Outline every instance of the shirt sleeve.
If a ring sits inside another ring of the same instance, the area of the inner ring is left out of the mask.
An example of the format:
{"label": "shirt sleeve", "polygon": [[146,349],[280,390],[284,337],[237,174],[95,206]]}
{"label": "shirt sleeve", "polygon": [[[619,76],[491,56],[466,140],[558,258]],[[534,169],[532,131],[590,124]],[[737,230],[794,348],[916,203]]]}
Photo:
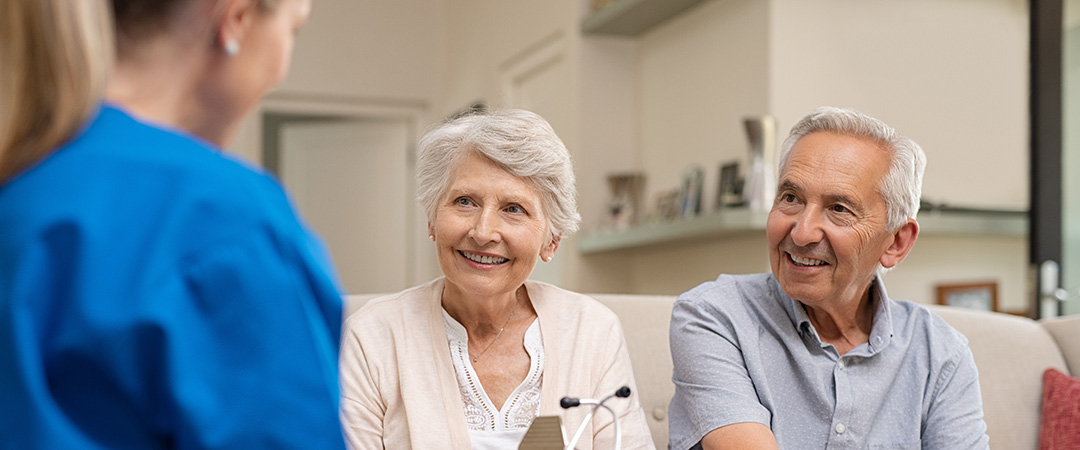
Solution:
{"label": "shirt sleeve", "polygon": [[160,352],[162,360],[163,386],[174,403],[173,434],[177,448],[204,449],[267,448],[340,449],[345,447],[338,416],[338,354],[342,308],[341,298],[326,267],[304,245],[304,240],[254,231],[198,253],[183,261],[175,300],[161,303],[171,311],[158,310],[169,332],[160,341],[162,348],[146,347],[142,353]]}
{"label": "shirt sleeve", "polygon": [[770,413],[759,401],[744,358],[744,348],[751,348],[752,344],[746,340],[756,339],[756,333],[752,336],[742,336],[737,333],[736,325],[729,315],[722,314],[695,294],[681,295],[674,304],[670,327],[670,343],[673,362],[675,393],[669,409],[670,425],[670,443],[672,449],[688,449],[695,445],[712,430],[735,423],[754,422],[770,426]]}
{"label": "shirt sleeve", "polygon": [[359,338],[347,322],[342,342],[341,359],[341,384],[342,390],[341,419],[349,449],[382,449],[384,429],[383,424],[386,408],[381,399],[380,391]]}
{"label": "shirt sleeve", "polygon": [[934,388],[934,392],[924,424],[922,439],[922,448],[927,449],[945,448],[960,449],[989,449],[989,440],[983,415],[981,396],[977,370],[972,353],[964,340],[937,378]]}

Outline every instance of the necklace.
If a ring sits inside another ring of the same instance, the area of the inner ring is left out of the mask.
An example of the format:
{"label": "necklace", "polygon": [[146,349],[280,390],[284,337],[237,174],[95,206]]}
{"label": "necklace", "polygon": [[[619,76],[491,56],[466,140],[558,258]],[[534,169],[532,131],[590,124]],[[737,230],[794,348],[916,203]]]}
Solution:
{"label": "necklace", "polygon": [[472,358],[473,362],[477,362],[480,357],[489,349],[491,348],[493,344],[497,341],[505,329],[507,325],[513,317],[516,310],[516,304],[515,304],[505,322],[496,335],[482,351],[478,354]]}

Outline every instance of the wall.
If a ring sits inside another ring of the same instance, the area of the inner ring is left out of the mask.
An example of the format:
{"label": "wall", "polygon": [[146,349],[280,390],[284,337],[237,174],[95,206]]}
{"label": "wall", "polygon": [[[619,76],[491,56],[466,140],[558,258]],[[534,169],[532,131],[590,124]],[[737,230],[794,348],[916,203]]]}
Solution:
{"label": "wall", "polygon": [[[288,76],[247,119],[229,149],[256,163],[261,163],[264,136],[263,119],[268,114],[304,118],[319,118],[330,121],[345,120],[357,123],[405,123],[408,180],[397,186],[383,186],[379,191],[366,194],[379,196],[388,201],[409,203],[404,212],[399,208],[387,208],[380,213],[404,215],[407,230],[389,230],[407,235],[406,245],[394,250],[406,255],[407,277],[395,286],[379,286],[378,291],[396,290],[431,279],[439,268],[430,254],[423,215],[412,200],[413,147],[423,129],[434,121],[434,105],[445,88],[447,56],[444,46],[447,21],[445,0],[319,0],[314,2],[309,22],[299,32]],[[384,229],[356,230],[359,243],[368,236],[386,233]],[[378,271],[352,268],[342,260],[345,280],[357,273]],[[375,258],[368,264],[380,264]]]}
{"label": "wall", "polygon": [[[770,113],[776,118],[781,141],[792,124],[814,107],[824,104],[854,107],[887,121],[925,147],[929,161],[924,187],[925,199],[950,205],[1018,209],[1027,209],[1027,2],[1015,0],[888,1],[884,0],[718,0],[707,2],[639,36],[640,160],[649,182],[649,196],[662,189],[676,186],[686,166],[697,163],[706,169],[706,205],[711,204],[719,164],[730,159],[745,159],[748,146],[741,124],[742,116]],[[958,238],[923,235],[908,261],[889,274],[891,294],[923,302],[933,302],[935,283],[997,279],[1004,306],[1021,309],[1026,289],[1026,238]],[[713,268],[738,273],[768,270],[764,232],[756,238],[621,253],[626,268],[634,275],[634,292],[674,294],[717,275]]]}
{"label": "wall", "polygon": [[956,205],[1014,209],[1026,209],[1028,202],[1028,135],[1027,131],[1028,61],[1028,1],[1016,0],[774,0],[771,15],[771,107],[782,127],[788,127],[816,106],[824,104],[853,107],[885,120],[922,145],[929,159],[924,182],[924,199]]}
{"label": "wall", "polygon": [[442,0],[318,0],[313,2],[310,20],[298,35],[290,74],[278,90],[279,93],[338,101],[398,103],[405,101],[432,102],[443,89],[443,67],[446,63],[446,54],[440,44],[445,33],[446,2]]}
{"label": "wall", "polygon": [[[301,31],[290,75],[270,101],[347,106],[350,111],[372,111],[373,118],[390,111],[412,117],[415,134],[456,109],[480,100],[497,107],[533,105],[550,120],[575,157],[584,233],[603,227],[607,196],[606,174],[640,169],[647,175],[646,201],[657,191],[677,186],[685,168],[696,163],[706,170],[704,204],[712,205],[719,163],[746,158],[747,144],[741,121],[746,115],[774,114],[780,134],[811,107],[826,103],[857,107],[888,121],[923,144],[931,158],[924,189],[929,200],[957,205],[1027,208],[1026,57],[1027,9],[1022,0],[710,0],[636,38],[581,36],[578,27],[588,8],[589,0],[526,1],[522,0],[321,0],[315,3],[310,23]],[[677,293],[723,272],[742,273],[768,270],[763,232],[729,239],[582,256],[576,249],[576,236],[565,240],[553,264],[540,264],[539,275],[572,289],[590,292]],[[888,275],[892,294],[932,302],[934,281],[989,277],[1001,280],[1003,298],[1021,298],[1025,288],[1026,239],[1009,237],[1003,241],[923,236],[909,260]],[[440,274],[424,230],[424,217],[413,215],[413,228],[421,231],[409,251],[417,268],[415,282]],[[234,147],[258,162],[257,125],[250,125]],[[547,72],[540,75],[527,72],[533,63]],[[556,62],[536,62],[544,54],[555,55]]]}

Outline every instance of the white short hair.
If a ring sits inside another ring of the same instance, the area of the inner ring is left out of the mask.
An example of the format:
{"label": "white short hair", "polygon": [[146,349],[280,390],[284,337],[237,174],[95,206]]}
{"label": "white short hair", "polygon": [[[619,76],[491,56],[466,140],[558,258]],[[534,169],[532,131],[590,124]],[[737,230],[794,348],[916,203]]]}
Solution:
{"label": "white short hair", "polygon": [[429,221],[434,221],[438,203],[448,186],[450,173],[463,154],[474,152],[483,155],[509,172],[534,186],[541,193],[541,201],[553,238],[568,236],[577,230],[581,219],[577,209],[576,187],[571,157],[568,150],[549,124],[536,113],[520,109],[489,111],[479,110],[446,121],[426,133],[418,144],[417,175],[417,197],[425,211]]}
{"label": "white short hair", "polygon": [[786,166],[790,157],[791,150],[800,139],[815,132],[829,132],[868,139],[877,143],[890,152],[890,168],[878,188],[887,205],[887,226],[890,231],[894,231],[904,224],[909,218],[914,219],[919,211],[921,196],[921,186],[926,164],[926,156],[921,147],[914,141],[899,134],[894,128],[883,122],[854,110],[832,107],[819,107],[795,124],[782,147],[780,161],[780,171]]}

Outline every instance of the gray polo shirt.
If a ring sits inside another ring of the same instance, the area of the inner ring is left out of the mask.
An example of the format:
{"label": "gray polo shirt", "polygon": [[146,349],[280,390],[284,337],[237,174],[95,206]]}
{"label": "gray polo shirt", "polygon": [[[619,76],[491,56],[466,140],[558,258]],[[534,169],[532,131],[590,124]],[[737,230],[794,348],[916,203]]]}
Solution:
{"label": "gray polo shirt", "polygon": [[976,367],[966,338],[929,310],[914,303],[889,299],[879,278],[872,281],[871,296],[877,307],[869,340],[841,357],[832,345],[822,342],[800,303],[786,296],[771,274],[721,276],[680,295],[673,308],[670,333],[676,391],[669,408],[671,449],[683,450],[695,446],[709,431],[733,423],[756,422],[770,427],[781,449],[987,449],[988,445]]}

